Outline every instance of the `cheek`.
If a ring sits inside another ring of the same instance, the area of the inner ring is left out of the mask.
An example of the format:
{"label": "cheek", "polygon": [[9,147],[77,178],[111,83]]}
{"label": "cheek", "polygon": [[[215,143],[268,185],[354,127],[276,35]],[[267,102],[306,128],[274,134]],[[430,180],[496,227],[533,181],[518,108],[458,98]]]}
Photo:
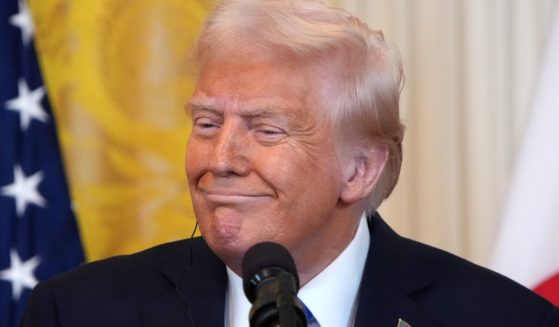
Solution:
{"label": "cheek", "polygon": [[343,181],[342,173],[335,159],[327,156],[311,160],[305,160],[297,165],[293,165],[291,170],[286,172],[287,176],[293,176],[286,187],[289,192],[296,193],[291,196],[296,197],[297,205],[300,209],[308,213],[319,212],[326,214],[332,210],[338,203],[342,189]]}
{"label": "cheek", "polygon": [[204,160],[200,160],[205,157],[204,148],[200,146],[197,141],[190,140],[187,146],[185,157],[185,171],[189,181],[190,182],[195,178],[197,174],[201,171]]}
{"label": "cheek", "polygon": [[[275,168],[264,175],[270,177],[270,182],[283,200],[279,202],[282,211],[284,211],[294,218],[309,215],[320,212],[329,212],[338,202],[341,191],[341,187],[340,173],[337,166],[328,164],[326,159],[313,161],[305,159],[291,157],[290,159],[284,158],[279,165],[269,164],[267,168]],[[300,225],[305,225],[305,222],[297,221],[294,223]]]}

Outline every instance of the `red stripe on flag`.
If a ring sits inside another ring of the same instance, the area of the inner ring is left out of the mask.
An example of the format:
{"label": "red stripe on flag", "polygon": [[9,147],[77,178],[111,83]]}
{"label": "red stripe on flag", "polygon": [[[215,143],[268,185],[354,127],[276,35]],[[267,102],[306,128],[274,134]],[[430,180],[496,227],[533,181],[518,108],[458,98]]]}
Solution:
{"label": "red stripe on flag", "polygon": [[551,301],[554,305],[559,306],[559,272],[537,286],[534,290],[535,292]]}

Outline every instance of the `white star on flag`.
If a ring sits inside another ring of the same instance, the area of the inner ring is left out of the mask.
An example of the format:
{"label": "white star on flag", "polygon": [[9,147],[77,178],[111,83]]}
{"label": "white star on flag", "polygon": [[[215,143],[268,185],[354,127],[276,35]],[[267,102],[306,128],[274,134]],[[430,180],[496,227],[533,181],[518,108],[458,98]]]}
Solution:
{"label": "white star on flag", "polygon": [[34,204],[43,207],[46,205],[46,201],[42,196],[38,190],[38,185],[43,178],[43,173],[39,171],[30,176],[25,176],[20,166],[16,165],[14,168],[14,182],[1,188],[2,195],[14,197],[16,203],[16,211],[19,217],[22,217],[28,204]]}
{"label": "white star on flag", "polygon": [[35,256],[26,261],[23,262],[15,250],[13,248],[10,252],[10,267],[4,270],[0,271],[0,279],[11,282],[12,286],[12,297],[14,301],[18,301],[20,297],[24,287],[27,288],[32,289],[38,282],[34,275],[34,271],[40,263],[39,257]]}
{"label": "white star on flag", "polygon": [[28,45],[30,41],[33,36],[35,30],[34,25],[30,11],[25,1],[24,0],[20,0],[18,4],[19,6],[19,12],[16,14],[10,17],[10,22],[11,24],[20,28],[22,34],[22,38],[24,45]]}
{"label": "white star on flag", "polygon": [[49,118],[47,113],[45,112],[40,103],[41,99],[46,94],[43,86],[39,87],[32,91],[30,91],[28,86],[24,79],[19,79],[18,84],[18,97],[12,100],[8,100],[5,104],[7,109],[19,112],[20,116],[20,126],[23,132],[28,128],[31,119],[36,119],[42,122],[46,122]]}

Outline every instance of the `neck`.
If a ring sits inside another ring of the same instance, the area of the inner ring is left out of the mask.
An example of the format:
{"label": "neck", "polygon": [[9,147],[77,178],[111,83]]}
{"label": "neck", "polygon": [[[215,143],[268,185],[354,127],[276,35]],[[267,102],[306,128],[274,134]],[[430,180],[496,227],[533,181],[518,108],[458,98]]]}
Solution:
{"label": "neck", "polygon": [[344,225],[336,224],[329,227],[335,229],[334,233],[328,233],[331,237],[327,240],[321,239],[311,240],[305,248],[293,250],[292,254],[295,260],[297,266],[301,287],[310,281],[322,271],[344,251],[353,239],[358,228],[361,216],[364,211],[360,211],[338,218],[344,221]]}

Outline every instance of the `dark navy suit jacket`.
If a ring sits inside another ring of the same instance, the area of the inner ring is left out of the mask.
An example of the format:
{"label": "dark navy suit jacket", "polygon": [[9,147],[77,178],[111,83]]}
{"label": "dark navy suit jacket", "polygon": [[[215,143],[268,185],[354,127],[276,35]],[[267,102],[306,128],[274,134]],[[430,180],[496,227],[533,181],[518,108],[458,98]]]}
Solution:
{"label": "dark navy suit jacket", "polygon": [[[84,265],[75,270],[38,285],[33,292],[21,326],[30,327],[77,326],[81,327],[120,326],[149,326],[166,327],[195,326],[200,327],[223,326],[227,278],[224,264],[215,256],[201,237],[161,245],[137,254],[116,257]],[[369,218],[371,245],[361,285],[355,326],[396,327],[400,318],[414,327],[448,326],[481,327],[490,326],[523,327],[540,326],[559,327],[559,310],[527,289],[502,276],[445,252],[399,236],[376,214]]]}

